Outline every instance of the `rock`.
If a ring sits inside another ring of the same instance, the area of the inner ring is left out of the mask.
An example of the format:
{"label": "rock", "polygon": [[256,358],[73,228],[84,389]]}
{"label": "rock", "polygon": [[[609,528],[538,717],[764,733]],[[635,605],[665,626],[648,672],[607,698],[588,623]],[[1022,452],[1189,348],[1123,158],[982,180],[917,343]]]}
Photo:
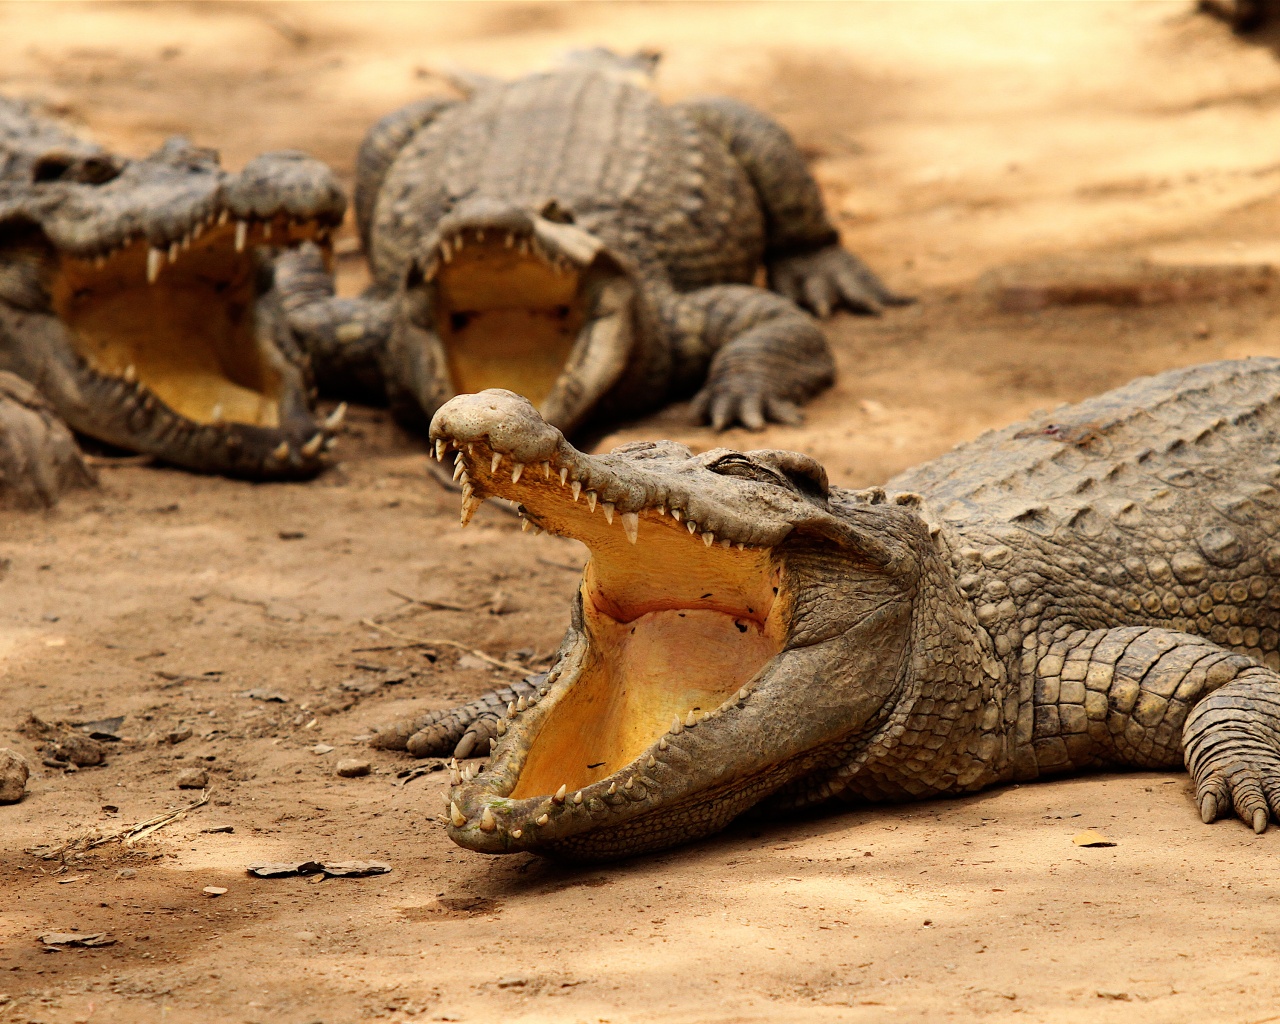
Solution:
{"label": "rock", "polygon": [[224,895],[229,891],[226,887],[207,886],[202,889],[203,893],[211,897],[216,897]]}
{"label": "rock", "polygon": [[45,751],[46,755],[60,762],[70,762],[78,767],[96,766],[105,762],[106,748],[100,742],[80,733],[68,732],[59,736]]}
{"label": "rock", "polygon": [[335,770],[338,776],[346,778],[362,777],[371,773],[371,766],[369,762],[361,759],[347,758],[338,761]]}
{"label": "rock", "polygon": [[332,745],[320,743],[311,748],[311,752],[314,754],[321,755],[331,752],[335,749]]}
{"label": "rock", "polygon": [[30,773],[29,765],[23,757],[6,748],[0,748],[0,804],[16,803],[22,799]]}
{"label": "rock", "polygon": [[177,787],[181,789],[203,789],[207,787],[209,779],[208,774],[204,769],[192,768],[179,773],[176,782]]}
{"label": "rock", "polygon": [[191,728],[185,727],[173,730],[166,734],[165,738],[168,743],[172,745],[176,745],[183,742],[191,737],[194,734]]}
{"label": "rock", "polygon": [[130,868],[123,868],[117,871],[116,876],[119,879],[125,880],[134,878],[137,874],[137,870]]}

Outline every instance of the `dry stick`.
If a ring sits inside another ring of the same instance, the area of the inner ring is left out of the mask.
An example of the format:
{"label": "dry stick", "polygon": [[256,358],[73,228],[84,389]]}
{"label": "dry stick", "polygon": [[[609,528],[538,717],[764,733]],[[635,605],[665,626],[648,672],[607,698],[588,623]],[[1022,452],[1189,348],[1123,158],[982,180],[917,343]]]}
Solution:
{"label": "dry stick", "polygon": [[484,605],[479,605],[469,608],[449,603],[417,598],[387,587],[388,593],[406,602],[437,610],[462,611],[470,611],[477,610]]}
{"label": "dry stick", "polygon": [[83,844],[84,849],[92,849],[115,842],[131,844],[184,817],[188,813],[208,803],[211,794],[205,789],[199,799],[188,805],[153,817],[111,834],[90,839],[87,835],[77,839],[69,840],[60,846],[45,850],[31,850],[26,852],[40,855],[42,860],[52,860]]}
{"label": "dry stick", "polygon": [[528,667],[499,660],[481,651],[448,639],[422,638],[408,635],[364,617],[360,622],[366,626],[416,645],[427,646],[446,646],[469,654],[495,666],[524,675],[531,674]]}

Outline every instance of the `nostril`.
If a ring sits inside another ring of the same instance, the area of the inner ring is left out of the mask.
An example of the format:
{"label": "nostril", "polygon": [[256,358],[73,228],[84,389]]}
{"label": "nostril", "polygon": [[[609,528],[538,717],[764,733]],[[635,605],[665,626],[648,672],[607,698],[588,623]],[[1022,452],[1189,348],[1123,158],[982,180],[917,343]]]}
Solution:
{"label": "nostril", "polygon": [[41,157],[35,164],[32,171],[32,182],[38,183],[61,180],[75,161],[66,155],[52,154]]}

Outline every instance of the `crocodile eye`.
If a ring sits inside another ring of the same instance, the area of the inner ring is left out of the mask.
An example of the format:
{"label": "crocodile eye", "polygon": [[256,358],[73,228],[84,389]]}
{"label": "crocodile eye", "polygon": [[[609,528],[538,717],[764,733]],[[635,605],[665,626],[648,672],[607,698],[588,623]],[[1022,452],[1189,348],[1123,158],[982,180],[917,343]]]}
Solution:
{"label": "crocodile eye", "polygon": [[785,476],[740,454],[734,453],[722,456],[714,461],[708,468],[719,475],[736,477],[791,489],[792,485]]}

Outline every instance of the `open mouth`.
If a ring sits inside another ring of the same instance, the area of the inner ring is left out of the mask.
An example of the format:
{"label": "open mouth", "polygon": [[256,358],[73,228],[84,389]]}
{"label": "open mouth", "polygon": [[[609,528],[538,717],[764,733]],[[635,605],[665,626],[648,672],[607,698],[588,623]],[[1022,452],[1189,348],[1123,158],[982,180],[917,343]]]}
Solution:
{"label": "open mouth", "polygon": [[668,482],[659,488],[639,487],[613,472],[606,458],[583,456],[564,442],[532,452],[490,436],[451,436],[440,414],[433,428],[437,458],[452,460],[463,491],[464,523],[484,497],[499,496],[519,503],[526,527],[578,539],[591,550],[581,586],[577,636],[532,700],[509,706],[490,762],[475,776],[469,767],[458,774],[448,808],[455,840],[473,849],[500,852],[576,831],[623,808],[633,816],[673,796],[671,780],[682,774],[687,752],[679,749],[681,733],[715,727],[711,720],[748,699],[753,681],[785,647],[790,617],[784,575],[771,547]]}
{"label": "open mouth", "polygon": [[278,220],[231,220],[225,210],[197,223],[183,238],[161,249],[139,236],[92,258],[63,254],[52,290],[53,310],[69,330],[77,353],[96,374],[121,379],[151,393],[179,416],[198,425],[240,424],[272,429],[281,427],[286,387],[280,358],[255,315],[262,274],[254,251],[261,245],[292,246],[307,240],[327,240],[328,229],[314,222]]}
{"label": "open mouth", "polygon": [[522,214],[483,223],[444,223],[420,273],[431,293],[432,329],[439,340],[453,393],[476,393],[491,388],[506,388],[528,397],[551,423],[570,430],[625,370],[632,341],[631,307],[634,289],[626,274],[593,236],[574,226]]}

